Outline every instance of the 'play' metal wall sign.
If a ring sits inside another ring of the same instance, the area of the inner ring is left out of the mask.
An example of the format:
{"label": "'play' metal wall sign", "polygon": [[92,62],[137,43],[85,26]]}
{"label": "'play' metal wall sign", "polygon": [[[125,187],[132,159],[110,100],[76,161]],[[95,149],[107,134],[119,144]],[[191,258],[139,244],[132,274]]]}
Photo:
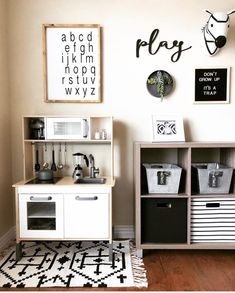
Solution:
{"label": "'play' metal wall sign", "polygon": [[157,44],[156,45],[156,40],[160,31],[159,29],[154,29],[150,35],[149,40],[149,42],[144,41],[140,39],[139,38],[136,42],[136,57],[139,58],[140,56],[140,48],[143,47],[147,46],[149,54],[153,55],[157,54],[160,49],[164,48],[168,50],[176,50],[171,56],[171,60],[172,62],[176,62],[180,59],[182,52],[183,52],[192,48],[192,46],[186,47],[184,47],[184,42],[175,40],[170,44],[168,41],[161,41]]}

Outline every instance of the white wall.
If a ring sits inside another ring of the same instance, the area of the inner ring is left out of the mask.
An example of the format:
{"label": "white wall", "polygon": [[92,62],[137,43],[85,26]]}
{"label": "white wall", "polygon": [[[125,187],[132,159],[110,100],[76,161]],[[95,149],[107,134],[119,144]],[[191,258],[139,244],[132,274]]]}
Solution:
{"label": "white wall", "polygon": [[13,226],[13,199],[11,185],[11,148],[10,137],[11,133],[10,116],[10,99],[8,89],[8,75],[7,52],[7,19],[6,0],[0,0],[0,65],[1,63],[0,70],[0,133],[1,137],[0,144],[0,207],[0,237],[7,232],[9,228]]}
{"label": "white wall", "polygon": [[[202,9],[220,10],[225,11],[235,8],[234,0],[196,0],[192,1],[182,0],[167,1],[155,0],[98,0],[43,0],[39,1],[29,0],[8,0],[9,16],[8,22],[9,34],[9,57],[12,118],[13,174],[14,180],[20,180],[22,176],[22,163],[15,167],[15,162],[21,162],[22,153],[21,140],[21,114],[70,114],[113,115],[115,120],[115,171],[117,178],[117,182],[114,192],[114,224],[133,224],[134,197],[133,192],[133,142],[137,140],[151,140],[151,127],[150,120],[151,114],[174,113],[181,114],[185,120],[187,140],[204,141],[219,140],[235,140],[235,132],[232,127],[235,123],[235,114],[234,99],[235,87],[233,71],[235,51],[235,15],[231,15],[231,25],[228,43],[221,53],[213,57],[208,56],[204,45],[201,29],[209,16]],[[103,28],[103,95],[104,99],[102,104],[47,104],[43,102],[42,39],[41,27],[43,23],[99,23]],[[231,103],[227,105],[223,104],[215,105],[193,105],[194,87],[194,67],[219,66],[232,66],[231,85]],[[151,32],[156,28],[161,29],[157,41],[167,40],[169,42],[182,39],[187,47],[191,45],[192,49],[182,53],[180,60],[175,63],[170,62],[171,51],[161,49],[159,53],[153,56],[148,55],[145,48],[140,51],[140,58],[135,58],[135,50],[136,40],[140,38],[147,41]],[[158,69],[166,70],[173,75],[175,82],[175,88],[173,93],[163,102],[149,95],[146,88],[146,80],[150,73]]]}

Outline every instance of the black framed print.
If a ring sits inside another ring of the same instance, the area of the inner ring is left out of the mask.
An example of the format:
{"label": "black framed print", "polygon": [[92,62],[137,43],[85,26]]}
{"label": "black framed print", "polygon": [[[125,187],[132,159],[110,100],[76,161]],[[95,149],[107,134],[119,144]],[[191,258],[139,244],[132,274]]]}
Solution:
{"label": "black framed print", "polygon": [[199,68],[195,69],[195,92],[194,103],[229,103],[230,95],[230,67],[215,67],[213,68],[207,67],[203,68]]}
{"label": "black framed print", "polygon": [[65,24],[43,24],[43,44],[44,66],[44,102],[56,102],[65,103],[69,102],[78,103],[97,103],[101,102],[101,69],[100,36],[100,26],[97,24],[75,24],[71,25]]}

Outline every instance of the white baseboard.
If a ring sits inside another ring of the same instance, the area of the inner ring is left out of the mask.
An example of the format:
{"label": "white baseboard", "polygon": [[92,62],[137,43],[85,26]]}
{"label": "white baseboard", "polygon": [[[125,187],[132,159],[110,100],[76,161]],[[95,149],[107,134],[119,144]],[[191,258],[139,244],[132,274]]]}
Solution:
{"label": "white baseboard", "polygon": [[[134,226],[132,225],[116,225],[115,224],[113,234],[114,232],[113,238],[116,239],[133,239],[134,237]],[[9,243],[15,239],[15,226],[14,226],[0,238],[0,250],[4,249]]]}
{"label": "white baseboard", "polygon": [[119,239],[133,239],[135,237],[134,232],[134,226],[132,225],[115,225],[114,228],[113,235],[114,233],[113,237],[114,239],[118,238]]}
{"label": "white baseboard", "polygon": [[15,239],[15,226],[13,227],[6,232],[0,239],[0,250],[5,249],[9,244],[9,243]]}

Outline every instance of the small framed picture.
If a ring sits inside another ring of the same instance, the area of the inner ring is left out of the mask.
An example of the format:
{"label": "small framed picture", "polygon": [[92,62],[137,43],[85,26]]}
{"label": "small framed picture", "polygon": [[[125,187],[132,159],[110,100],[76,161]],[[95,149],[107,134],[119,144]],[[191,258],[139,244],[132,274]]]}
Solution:
{"label": "small framed picture", "polygon": [[201,103],[199,104],[208,103],[229,103],[230,91],[230,67],[217,67],[211,68],[205,67],[207,68],[199,68],[195,69],[195,92],[194,103]]}
{"label": "small framed picture", "polygon": [[152,115],[152,130],[153,135],[152,140],[154,142],[171,142],[176,141],[174,142],[181,141],[185,141],[184,127],[183,122],[183,118],[179,116],[167,115]]}

